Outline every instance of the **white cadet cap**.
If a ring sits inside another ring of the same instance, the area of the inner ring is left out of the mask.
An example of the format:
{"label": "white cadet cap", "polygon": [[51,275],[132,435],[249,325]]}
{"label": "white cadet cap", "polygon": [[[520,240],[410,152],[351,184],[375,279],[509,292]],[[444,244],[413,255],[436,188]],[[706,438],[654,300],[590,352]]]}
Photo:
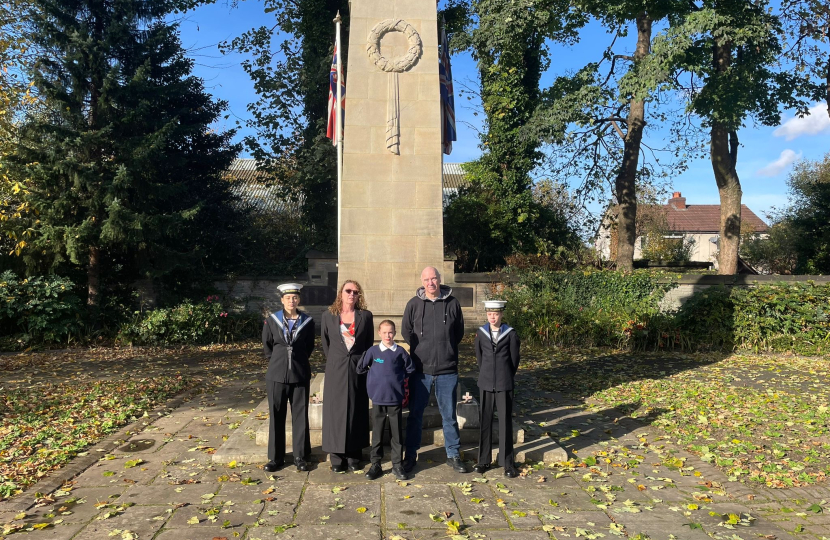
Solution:
{"label": "white cadet cap", "polygon": [[490,312],[499,312],[504,311],[507,302],[502,300],[488,300],[484,301],[485,311]]}
{"label": "white cadet cap", "polygon": [[282,295],[291,294],[299,294],[301,289],[303,288],[303,284],[293,283],[285,283],[287,284],[282,284],[278,286],[278,290],[280,291]]}

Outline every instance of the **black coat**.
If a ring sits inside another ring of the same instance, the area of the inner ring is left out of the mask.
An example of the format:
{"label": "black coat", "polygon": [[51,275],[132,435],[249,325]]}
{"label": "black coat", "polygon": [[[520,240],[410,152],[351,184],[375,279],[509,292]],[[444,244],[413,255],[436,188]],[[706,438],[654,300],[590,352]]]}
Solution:
{"label": "black coat", "polygon": [[269,362],[265,380],[281,383],[300,383],[309,382],[311,377],[311,371],[309,359],[314,347],[316,337],[313,319],[304,312],[300,312],[291,336],[287,335],[287,327],[284,320],[284,312],[281,310],[265,319],[262,336],[265,357]]}
{"label": "black coat", "polygon": [[360,310],[355,312],[355,343],[349,352],[340,333],[339,316],[327,311],[323,314],[321,328],[321,341],[326,360],[323,399],[323,437],[322,448],[324,452],[341,454],[360,450],[369,445],[369,401],[366,385],[366,375],[356,373],[356,367],[365,352],[374,344],[374,329],[373,316],[370,311]]}
{"label": "black coat", "polygon": [[464,322],[462,310],[459,301],[451,295],[453,289],[441,284],[439,297],[434,300],[428,300],[423,287],[419,288],[415,296],[406,305],[402,319],[401,332],[402,337],[410,347],[410,353],[417,372],[435,375],[458,373],[458,346],[464,335]]}
{"label": "black coat", "polygon": [[475,353],[479,368],[478,388],[483,391],[509,391],[514,389],[514,377],[520,362],[520,340],[515,330],[507,325],[502,324],[497,342],[494,346],[490,333],[490,325],[486,324],[476,332],[475,345]]}

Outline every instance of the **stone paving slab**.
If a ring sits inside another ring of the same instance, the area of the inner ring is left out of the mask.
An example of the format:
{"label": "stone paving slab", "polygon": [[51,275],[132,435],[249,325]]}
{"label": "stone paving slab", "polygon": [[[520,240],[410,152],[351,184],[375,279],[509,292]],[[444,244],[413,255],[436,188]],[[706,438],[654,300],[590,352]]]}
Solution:
{"label": "stone paving slab", "polygon": [[103,520],[92,520],[83,530],[82,536],[83,540],[110,540],[114,537],[119,539],[121,534],[110,534],[116,531],[128,531],[132,533],[139,539],[152,538],[155,533],[160,530],[169,517],[165,510],[155,506],[132,506],[116,516]]}
{"label": "stone paving slab", "polygon": [[[245,539],[246,527],[230,527],[226,528],[219,526],[207,526],[205,527],[195,527],[188,529],[164,529],[158,535],[154,537],[154,540],[209,540],[213,538],[223,538],[232,539],[236,538]],[[233,535],[238,532],[239,537]]]}
{"label": "stone paving slab", "polygon": [[42,530],[22,531],[15,533],[13,537],[29,540],[69,540],[77,536],[84,526],[80,524],[57,524]]}
{"label": "stone paving slab", "polygon": [[381,486],[377,484],[347,485],[327,485],[309,485],[303,494],[302,502],[296,516],[296,522],[300,525],[333,525],[345,524],[361,526],[372,525],[380,525],[381,517]]}
{"label": "stone paving slab", "polygon": [[468,490],[458,486],[451,487],[462,522],[472,530],[487,529],[509,529],[509,523],[503,511],[496,503],[497,498],[488,485],[475,482],[468,482],[469,486]]}
{"label": "stone paving slab", "polygon": [[376,526],[369,526],[361,527],[340,525],[336,526],[308,526],[291,528],[276,533],[273,527],[261,527],[250,529],[245,540],[361,540],[381,540],[381,529]]}
{"label": "stone paving slab", "polygon": [[123,503],[132,503],[146,505],[173,505],[185,503],[190,504],[197,504],[201,502],[204,495],[215,494],[218,489],[218,485],[197,484],[183,485],[173,485],[161,483],[150,486],[140,485],[133,485],[122,494],[118,502]]}
{"label": "stone paving slab", "polygon": [[446,530],[446,525],[442,522],[433,520],[429,514],[440,516],[446,511],[454,516],[459,516],[459,510],[456,504],[450,487],[446,485],[430,484],[421,484],[414,482],[408,485],[392,484],[384,486],[385,510],[385,521],[388,529],[439,529]]}
{"label": "stone paving slab", "polygon": [[[226,501],[212,501],[206,504],[187,505],[174,510],[172,516],[165,525],[165,529],[177,529],[210,528],[221,525],[227,521],[227,527],[236,528],[241,528],[257,520],[264,506],[264,503],[254,504],[255,503],[230,504]],[[215,516],[215,520],[210,518]]]}

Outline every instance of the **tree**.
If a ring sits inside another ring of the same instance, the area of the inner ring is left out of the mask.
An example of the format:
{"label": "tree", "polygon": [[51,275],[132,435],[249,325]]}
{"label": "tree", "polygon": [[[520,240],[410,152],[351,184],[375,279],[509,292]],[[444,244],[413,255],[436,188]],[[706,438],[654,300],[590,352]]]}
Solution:
{"label": "tree", "polygon": [[33,0],[39,9],[32,23],[32,40],[50,55],[40,57],[32,70],[33,80],[46,108],[45,114],[29,116],[20,128],[20,140],[8,162],[20,173],[31,179],[28,200],[38,218],[29,250],[23,253],[32,270],[54,269],[66,264],[85,269],[88,305],[94,318],[102,303],[102,277],[124,261],[139,274],[154,279],[179,274],[175,279],[187,286],[211,268],[212,258],[232,253],[233,244],[213,233],[231,229],[236,219],[227,187],[221,176],[239,150],[229,142],[233,133],[217,133],[209,128],[226,106],[205,93],[201,80],[191,75],[192,61],[186,58],[178,40],[177,25],[164,22],[164,16],[188,6],[168,0]]}
{"label": "tree", "polygon": [[[490,269],[504,263],[504,257],[514,252],[525,253],[545,252],[572,239],[574,234],[559,234],[566,229],[552,211],[533,199],[531,174],[539,163],[541,141],[524,133],[525,126],[539,104],[540,95],[539,80],[548,65],[547,41],[572,39],[576,26],[566,1],[549,0],[539,3],[502,0],[475,0],[468,6],[452,2],[445,13],[453,48],[470,50],[477,64],[480,81],[480,95],[485,116],[485,129],[481,136],[482,157],[464,168],[469,185],[445,209],[445,243],[450,250],[468,254],[466,269]],[[479,234],[479,239],[472,238],[473,233]]]}
{"label": "tree", "polygon": [[[654,149],[644,143],[647,107],[651,107],[650,114],[665,122],[670,118],[666,111],[660,110],[659,90],[667,86],[668,73],[644,61],[650,56],[653,24],[678,20],[688,9],[688,3],[669,0],[631,1],[582,0],[576,4],[576,9],[599,19],[613,37],[612,42],[603,52],[601,60],[589,63],[573,75],[560,76],[544,94],[542,104],[531,123],[552,146],[550,161],[554,170],[567,177],[581,177],[582,185],[576,190],[583,197],[591,198],[608,187],[613,194],[615,212],[614,233],[617,249],[613,250],[617,268],[624,271],[632,271],[637,217],[637,185],[656,182],[685,167],[687,154],[681,150],[688,142],[685,137],[670,142],[663,148]],[[633,54],[621,54],[618,50],[632,25],[636,32]],[[647,160],[644,153],[662,151],[667,158]]]}
{"label": "tree", "polygon": [[795,244],[798,257],[797,272],[809,274],[830,274],[830,152],[820,161],[801,161],[796,164],[788,180],[790,191],[790,207],[787,211],[787,220],[797,232]]}
{"label": "tree", "polygon": [[771,218],[772,223],[768,235],[761,236],[748,231],[742,237],[741,254],[748,262],[772,273],[781,274],[830,274],[830,152],[821,160],[813,161],[803,160],[796,163],[788,179],[789,191],[789,204],[783,208],[779,208]]}
{"label": "tree", "polygon": [[4,256],[8,253],[19,255],[26,246],[27,230],[28,204],[25,198],[27,190],[26,179],[14,175],[2,161],[4,156],[10,153],[17,138],[17,131],[21,115],[35,105],[36,99],[31,90],[31,85],[24,77],[25,70],[32,58],[32,45],[26,37],[26,25],[32,14],[31,5],[24,0],[10,0],[0,4],[0,223],[2,223],[3,238],[0,244],[0,256]]}
{"label": "tree", "polygon": [[830,6],[822,0],[783,0],[780,5],[781,16],[789,41],[789,47],[784,50],[785,57],[793,62],[798,72],[804,72],[815,82],[814,97],[818,100],[823,99],[828,105],[827,114],[830,115]]}
{"label": "tree", "polygon": [[784,218],[773,222],[770,227],[767,235],[762,236],[751,230],[743,233],[741,239],[740,256],[761,273],[789,275],[796,273],[798,261],[798,245],[799,235],[797,230],[789,219]]}
{"label": "tree", "polygon": [[[255,28],[221,46],[222,51],[235,51],[250,54],[252,58],[243,62],[243,67],[252,79],[259,99],[247,107],[254,117],[247,123],[257,134],[245,138],[244,144],[256,160],[261,170],[269,174],[284,196],[302,203],[302,222],[313,245],[319,249],[333,248],[336,244],[336,197],[337,161],[335,149],[326,137],[327,105],[330,69],[333,51],[333,19],[339,10],[343,19],[341,43],[345,50],[348,45],[348,3],[344,0],[265,0],[265,12],[274,14],[277,21],[274,25]],[[341,53],[343,66],[347,65],[347,49]],[[275,44],[280,31],[283,38],[281,43]]]}
{"label": "tree", "polygon": [[[662,68],[675,74],[674,79],[688,101],[687,109],[699,117],[710,136],[710,158],[721,202],[719,274],[734,274],[737,270],[741,212],[741,185],[736,168],[739,148],[738,131],[750,117],[762,125],[777,125],[780,120],[779,107],[807,110],[802,98],[810,89],[804,76],[774,69],[782,52],[780,20],[768,11],[766,1],[750,3],[745,0],[703,0],[695,4],[688,15],[656,39],[653,56]],[[681,85],[680,72],[688,73],[690,84]]]}

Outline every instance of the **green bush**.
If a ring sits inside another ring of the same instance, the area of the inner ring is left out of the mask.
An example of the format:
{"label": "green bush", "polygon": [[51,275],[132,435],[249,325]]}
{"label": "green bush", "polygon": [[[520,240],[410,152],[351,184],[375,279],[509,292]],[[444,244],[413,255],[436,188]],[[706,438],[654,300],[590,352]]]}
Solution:
{"label": "green bush", "polygon": [[657,282],[660,274],[640,272],[628,275],[606,270],[592,270],[580,272],[558,272],[535,269],[516,270],[508,268],[507,272],[519,279],[504,291],[505,298],[509,301],[505,318],[526,340],[566,347],[591,347],[596,346],[627,347],[633,345],[652,319],[659,316],[659,301],[674,284]]}
{"label": "green bush", "polygon": [[628,274],[606,271],[595,271],[576,273],[513,269],[514,283],[505,286],[502,296],[509,301],[504,317],[526,341],[566,347],[608,347],[643,350],[677,349],[699,351],[726,351],[743,350],[813,354],[827,353],[830,348],[830,284],[818,285],[812,282],[775,284],[752,287],[713,287],[693,295],[677,313],[664,313],[659,310],[660,299],[676,284],[657,282],[662,275],[644,271]]}
{"label": "green bush", "polygon": [[246,313],[240,314],[229,312],[223,308],[218,296],[208,296],[206,300],[198,303],[184,302],[174,307],[158,309],[136,313],[133,320],[123,325],[117,336],[117,342],[137,345],[151,345],[204,344],[221,343],[260,336],[262,323],[260,315]]}
{"label": "green bush", "polygon": [[692,297],[682,308],[676,318],[676,326],[692,338],[696,349],[722,349],[726,350],[743,349],[756,351],[793,352],[801,354],[825,354],[830,348],[830,284],[817,285],[813,282],[799,283],[783,283],[753,287],[713,288]]}
{"label": "green bush", "polygon": [[0,336],[13,336],[24,345],[39,343],[60,343],[78,335],[82,327],[84,310],[81,301],[75,293],[75,285],[67,278],[56,276],[43,276],[20,279],[12,271],[5,271],[0,276]]}

